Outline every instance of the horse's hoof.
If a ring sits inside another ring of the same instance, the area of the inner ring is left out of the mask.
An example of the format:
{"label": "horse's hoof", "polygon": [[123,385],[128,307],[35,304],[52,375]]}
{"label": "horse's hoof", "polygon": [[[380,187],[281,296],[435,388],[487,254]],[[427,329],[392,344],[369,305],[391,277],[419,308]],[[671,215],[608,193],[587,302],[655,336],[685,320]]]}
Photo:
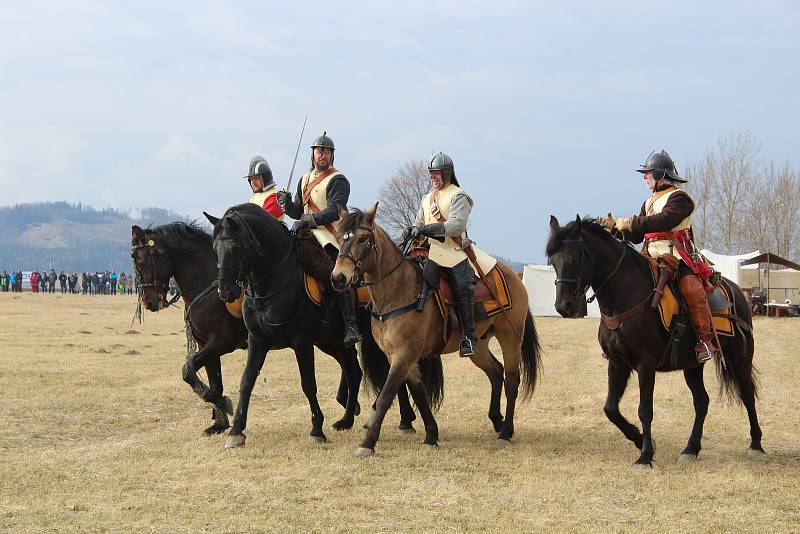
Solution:
{"label": "horse's hoof", "polygon": [[319,436],[314,435],[310,435],[308,440],[312,443],[316,443],[318,444],[327,442],[327,438],[323,435]]}
{"label": "horse's hoof", "polygon": [[698,455],[694,454],[686,453],[681,453],[678,458],[678,463],[685,464],[693,463],[697,461],[698,459]]}
{"label": "horse's hoof", "polygon": [[426,451],[436,451],[439,449],[439,445],[436,443],[422,443],[422,449]]}
{"label": "horse's hoof", "polygon": [[352,428],[353,424],[353,420],[348,420],[342,419],[332,424],[332,426],[335,430],[339,431],[348,430]]}
{"label": "horse's hoof", "polygon": [[755,449],[751,448],[750,447],[747,451],[747,456],[751,458],[761,459],[765,457],[766,453],[762,450]]}
{"label": "horse's hoof", "polygon": [[210,436],[220,434],[226,431],[230,426],[224,426],[215,424],[203,430],[203,435]]}
{"label": "horse's hoof", "polygon": [[359,457],[364,457],[362,458],[370,457],[375,455],[375,453],[374,449],[372,449],[364,447],[358,447],[354,452],[354,456]]}
{"label": "horse's hoof", "polygon": [[644,470],[652,469],[652,463],[647,463],[638,461],[633,464],[633,467],[641,469],[646,469]]}
{"label": "horse's hoof", "polygon": [[225,443],[225,448],[236,448],[241,447],[245,445],[246,436],[243,433],[238,435],[229,435]]}
{"label": "horse's hoof", "polygon": [[232,402],[230,398],[226,396],[223,396],[221,400],[223,407],[224,411],[229,415],[233,415],[234,411],[233,403]]}
{"label": "horse's hoof", "polygon": [[511,441],[507,439],[499,438],[496,441],[497,446],[501,448],[505,448],[510,446],[511,445]]}
{"label": "horse's hoof", "polygon": [[416,433],[416,429],[410,424],[406,425],[402,424],[398,427],[400,431],[406,434],[414,434]]}

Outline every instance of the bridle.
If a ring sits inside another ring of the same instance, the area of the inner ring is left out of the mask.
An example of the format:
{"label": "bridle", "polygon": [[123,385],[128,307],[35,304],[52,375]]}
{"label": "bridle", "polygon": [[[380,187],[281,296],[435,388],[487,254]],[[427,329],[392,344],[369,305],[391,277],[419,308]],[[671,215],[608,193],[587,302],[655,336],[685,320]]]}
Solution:
{"label": "bridle", "polygon": [[562,283],[572,283],[576,284],[575,293],[576,299],[580,300],[585,299],[587,303],[591,303],[596,299],[597,295],[619,270],[627,252],[629,246],[623,244],[623,251],[614,269],[598,286],[591,297],[586,298],[586,294],[591,284],[591,280],[585,282],[582,278],[583,273],[584,257],[588,257],[594,267],[598,262],[591,251],[586,245],[582,237],[577,239],[564,239],[560,243],[569,244],[576,244],[580,249],[580,257],[577,277],[571,278],[563,278],[557,277],[555,281],[555,285]]}
{"label": "bridle", "polygon": [[[353,265],[353,275],[351,279],[350,285],[370,286],[378,284],[385,279],[400,267],[406,259],[402,254],[400,261],[390,270],[379,279],[372,282],[368,282],[364,281],[360,270],[364,259],[371,253],[375,253],[377,260],[378,250],[374,229],[364,226],[359,225],[347,231],[342,237],[342,244],[337,256],[349,260]],[[368,233],[369,236],[359,257],[355,258],[350,254],[349,250],[352,245],[350,241],[353,238],[355,230],[362,230]]]}
{"label": "bridle", "polygon": [[[139,281],[138,288],[143,289],[153,287],[167,308],[177,300],[176,298],[169,302],[166,297],[168,289],[168,285],[162,284],[155,274],[155,262],[153,249],[156,249],[156,254],[160,254],[153,239],[148,239],[145,243],[132,246],[132,251],[131,256],[133,260],[135,273]],[[149,264],[151,282],[145,283],[144,274],[137,261],[136,252],[141,249],[147,250],[147,259],[146,263]],[[140,299],[142,294],[140,290]],[[179,297],[179,293],[175,296]]]}

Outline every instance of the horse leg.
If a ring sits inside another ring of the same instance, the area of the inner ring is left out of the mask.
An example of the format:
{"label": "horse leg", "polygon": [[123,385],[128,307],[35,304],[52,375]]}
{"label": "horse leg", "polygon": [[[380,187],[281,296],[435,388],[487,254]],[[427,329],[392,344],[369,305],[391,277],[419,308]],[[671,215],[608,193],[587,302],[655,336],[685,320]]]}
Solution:
{"label": "horse leg", "polygon": [[623,416],[619,410],[619,403],[624,393],[632,370],[628,367],[617,363],[613,360],[609,360],[608,367],[608,385],[607,398],[604,407],[604,411],[608,419],[623,432],[626,437],[636,445],[637,449],[642,449],[643,439],[642,434],[636,426],[632,424]]}
{"label": "horse leg", "polygon": [[654,454],[654,444],[652,438],[651,428],[653,417],[653,401],[655,381],[655,369],[645,366],[641,366],[637,371],[640,393],[640,397],[638,413],[642,428],[643,440],[640,457],[634,464],[644,466],[652,466],[652,461]]}
{"label": "horse leg", "polygon": [[747,411],[750,427],[751,443],[747,453],[754,456],[759,456],[765,454],[761,444],[762,434],[758,420],[755,404],[755,393],[756,389],[753,379],[752,357],[753,353],[753,341],[751,337],[748,341],[746,352],[738,358],[729,361],[728,365],[733,365],[737,378],[739,396]]}
{"label": "horse leg", "polygon": [[375,452],[375,445],[378,440],[382,423],[389,408],[396,394],[407,378],[411,367],[415,362],[409,354],[392,358],[388,375],[375,404],[375,412],[360,446],[355,451],[356,456],[372,456]]}
{"label": "horse leg", "polygon": [[338,431],[345,430],[352,428],[356,414],[359,410],[358,397],[358,393],[362,377],[362,372],[357,360],[357,352],[355,347],[346,348],[342,347],[337,353],[337,359],[340,363],[342,372],[340,381],[339,392],[336,399],[341,403],[340,396],[344,385],[345,404],[344,402],[345,412],[343,417],[332,425],[334,429]]}
{"label": "horse leg", "polygon": [[263,366],[270,344],[250,334],[248,338],[248,355],[247,360],[240,384],[240,392],[238,404],[235,413],[232,427],[224,448],[232,448],[244,446],[246,437],[242,432],[246,427],[249,402],[257,378]]}
{"label": "horse leg", "polygon": [[432,412],[427,394],[418,376],[415,377],[413,372],[406,382],[416,405],[419,410],[424,423],[426,434],[423,444],[434,448],[438,448],[438,425]]}
{"label": "horse leg", "polygon": [[[403,432],[411,434],[416,433],[416,431],[413,426],[413,422],[416,418],[416,414],[410,402],[408,392],[406,385],[402,385],[399,389],[397,395],[398,404],[401,418],[398,428]],[[419,407],[418,402],[417,405]]]}
{"label": "horse leg", "polygon": [[498,444],[503,445],[509,444],[514,432],[514,415],[520,380],[521,346],[521,341],[510,342],[509,340],[498,338],[503,353],[504,363],[504,377],[506,400],[506,416],[497,439]]}
{"label": "horse leg", "polygon": [[476,353],[471,358],[474,365],[484,371],[488,378],[491,386],[490,401],[488,416],[493,425],[495,433],[501,432],[503,423],[503,417],[500,410],[500,406],[504,371],[503,366],[494,356],[490,351],[488,347],[489,339],[479,339],[477,344]]}
{"label": "horse leg", "polygon": [[703,374],[704,366],[701,365],[693,368],[684,370],[684,375],[685,381],[692,394],[695,413],[695,418],[691,434],[687,445],[681,453],[679,457],[679,461],[688,461],[696,459],[701,449],[701,444],[704,422],[708,409],[709,401],[709,397],[704,386]]}
{"label": "horse leg", "polygon": [[299,371],[301,376],[301,384],[303,392],[308,400],[311,413],[311,417],[312,429],[309,435],[312,442],[322,443],[328,441],[323,431],[324,416],[317,398],[317,387],[315,374],[313,345],[305,344],[294,348]]}
{"label": "horse leg", "polygon": [[[220,357],[218,356],[209,359],[209,363],[205,366],[208,377],[210,389],[208,398],[209,402],[216,402],[211,400],[212,391],[215,399],[220,400],[227,406],[232,404],[229,398],[223,396],[223,384]],[[212,411],[212,415],[214,422],[211,426],[204,430],[204,435],[210,435],[222,433],[230,427],[228,416],[225,409],[221,409],[215,405]]]}
{"label": "horse leg", "polygon": [[[220,431],[228,428],[226,412],[231,415],[233,411],[231,400],[223,395],[221,371],[219,358],[225,349],[212,339],[190,359],[185,362],[182,371],[182,377],[185,382],[190,385],[197,395],[204,400],[214,405],[214,419],[218,423],[222,423],[224,418],[224,427]],[[207,386],[197,374],[198,370],[205,367],[211,387]],[[218,370],[214,372],[208,368],[214,366]],[[206,429],[206,433],[214,427],[216,424]],[[218,377],[216,381],[215,372]]]}

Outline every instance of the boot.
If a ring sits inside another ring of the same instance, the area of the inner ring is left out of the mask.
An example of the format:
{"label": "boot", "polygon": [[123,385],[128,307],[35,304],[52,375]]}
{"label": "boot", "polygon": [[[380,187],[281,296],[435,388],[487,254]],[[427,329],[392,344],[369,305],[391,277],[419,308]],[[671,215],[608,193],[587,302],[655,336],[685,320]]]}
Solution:
{"label": "boot", "polygon": [[462,357],[472,357],[475,353],[477,340],[474,333],[475,329],[473,293],[474,287],[474,273],[466,260],[450,269],[450,281],[452,285],[456,307],[456,311],[460,321],[463,335],[459,347],[459,355]]}
{"label": "boot", "polygon": [[352,290],[348,289],[347,291],[337,292],[337,301],[344,321],[345,329],[344,338],[343,342],[346,347],[350,347],[354,345],[362,339],[357,326],[356,313],[353,298]]}
{"label": "boot", "polygon": [[711,313],[706,299],[706,295],[703,284],[696,275],[689,275],[679,278],[680,291],[684,297],[691,319],[697,333],[699,340],[696,346],[696,355],[698,363],[702,363],[713,358],[717,350],[714,345],[711,327]]}

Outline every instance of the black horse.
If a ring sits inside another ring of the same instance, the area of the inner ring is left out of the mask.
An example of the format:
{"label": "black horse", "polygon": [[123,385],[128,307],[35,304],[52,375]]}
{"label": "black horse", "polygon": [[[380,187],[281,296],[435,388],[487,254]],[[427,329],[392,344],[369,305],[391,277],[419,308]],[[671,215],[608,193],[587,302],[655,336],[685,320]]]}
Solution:
{"label": "black horse", "polygon": [[[655,289],[648,261],[628,244],[618,240],[592,219],[579,217],[562,228],[555,217],[550,218],[551,234],[545,250],[556,272],[556,308],[563,317],[574,317],[590,286],[594,291],[603,317],[598,332],[599,343],[608,359],[608,394],[604,409],[607,416],[642,452],[635,464],[651,466],[655,447],[650,433],[653,414],[653,397],[656,371],[683,370],[686,383],[692,393],[695,412],[694,425],[687,445],[681,453],[680,461],[695,460],[700,451],[703,426],[709,402],[703,379],[703,364],[697,364],[692,336],[684,336],[676,362],[662,358],[669,336],[660,323],[659,314],[647,305]],[[741,289],[731,281],[722,279],[733,298],[731,313],[735,318],[735,337],[720,337],[725,359],[714,359],[722,390],[730,397],[737,397],[744,405],[748,413],[751,440],[749,452],[755,455],[763,454],[760,429],[755,408],[756,386],[752,361],[754,348],[750,310]],[[642,424],[643,432],[624,418],[619,410],[619,402],[625,390],[632,370],[638,373],[640,396],[638,415]]]}
{"label": "black horse", "polygon": [[[241,204],[228,209],[221,219],[205,214],[214,227],[213,247],[218,257],[218,294],[223,301],[232,302],[240,295],[240,281],[247,287],[243,308],[244,321],[248,331],[248,357],[241,381],[239,401],[226,447],[236,447],[244,444],[249,401],[255,382],[270,349],[292,348],[295,352],[301,374],[302,388],[309,402],[312,414],[311,438],[319,442],[326,439],[322,430],[324,417],[316,398],[316,384],[313,349],[315,345],[325,352],[336,356],[343,368],[361,376],[356,349],[343,346],[344,326],[340,314],[314,304],[306,295],[303,284],[303,272],[298,265],[296,243],[287,227],[254,204]],[[430,396],[439,397],[444,384],[440,358],[436,358],[421,370]],[[379,350],[365,325],[369,324],[368,311],[359,310],[363,340],[361,347],[362,352]],[[401,429],[413,431],[411,423],[415,416],[408,399],[406,390],[400,401]],[[354,382],[355,392],[347,399],[355,404],[358,383]],[[382,352],[369,357],[387,360]]]}
{"label": "black horse", "polygon": [[[168,280],[174,276],[185,305],[187,329],[201,350],[188,354],[182,370],[183,378],[201,398],[214,406],[212,410],[213,424],[203,432],[208,435],[222,433],[230,427],[228,414],[233,414],[233,403],[224,393],[220,357],[239,348],[247,349],[247,331],[243,319],[232,316],[217,295],[217,257],[212,246],[212,237],[199,227],[181,222],[177,222],[143,230],[138,226],[132,226],[132,258],[140,283],[141,299],[146,309],[154,312],[167,307]],[[337,400],[343,407],[348,408],[348,400],[352,397],[355,403],[333,427],[339,430],[351,428],[354,416],[360,412],[357,396],[362,374],[357,365],[351,365],[352,356],[345,363],[339,362],[342,368]],[[400,400],[401,429],[413,431],[412,422],[416,416],[407,397]],[[209,385],[205,384],[197,373],[202,368],[206,369]],[[333,352],[332,356],[340,361],[337,353]]]}

